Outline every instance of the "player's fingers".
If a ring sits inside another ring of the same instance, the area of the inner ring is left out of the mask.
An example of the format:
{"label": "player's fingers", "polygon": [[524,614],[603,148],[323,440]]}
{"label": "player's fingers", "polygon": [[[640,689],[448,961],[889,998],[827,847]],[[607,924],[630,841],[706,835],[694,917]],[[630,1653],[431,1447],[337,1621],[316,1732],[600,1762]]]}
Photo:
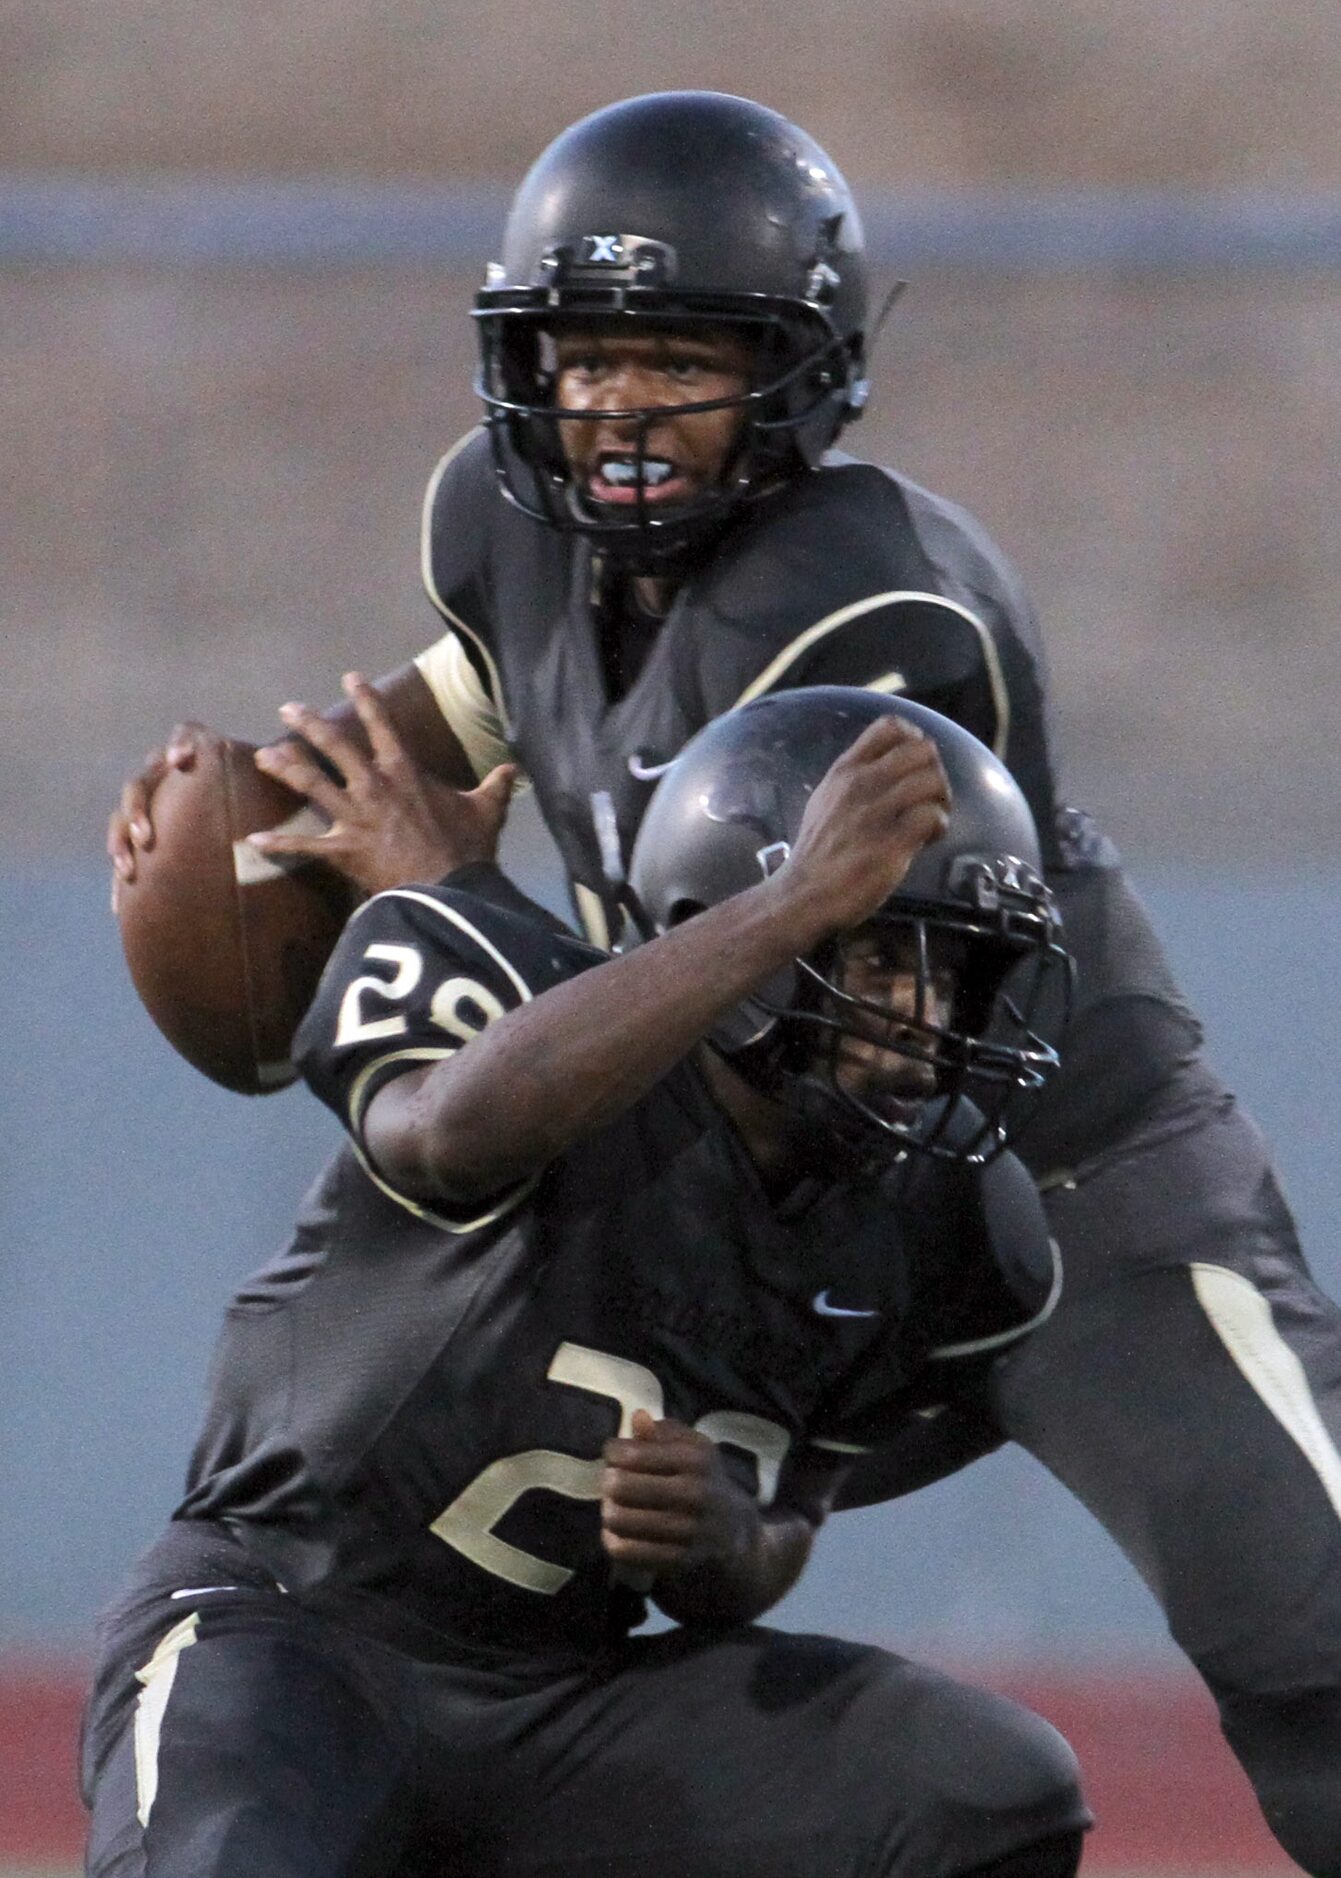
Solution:
{"label": "player's fingers", "polygon": [[680,1474],[669,1476],[630,1471],[607,1467],[602,1475],[602,1504],[606,1506],[686,1515],[697,1513],[704,1501],[706,1483],[699,1477]]}
{"label": "player's fingers", "polygon": [[605,1508],[654,1517],[698,1519],[707,1499],[706,1481],[682,1475],[670,1477],[624,1472],[607,1468],[603,1472],[601,1486],[601,1505]]}
{"label": "player's fingers", "polygon": [[366,733],[375,764],[389,774],[406,763],[406,754],[388,712],[373,686],[358,671],[344,674],[342,685],[346,694],[351,700]]}
{"label": "player's fingers", "polygon": [[372,777],[375,772],[365,752],[337,725],[302,703],[290,701],[281,706],[279,714],[286,727],[297,734],[327,761],[343,781],[344,787],[351,790]]}
{"label": "player's fingers", "polygon": [[106,850],[117,877],[128,882],[133,880],[135,871],[135,848],[131,833],[131,824],[124,808],[120,804],[109,819],[106,836]]}
{"label": "player's fingers", "polygon": [[630,1509],[617,1506],[602,1506],[602,1532],[616,1539],[652,1544],[671,1545],[687,1548],[700,1538],[700,1521],[685,1514]]}
{"label": "player's fingers", "polygon": [[629,1539],[602,1529],[602,1544],[607,1556],[621,1565],[630,1568],[640,1567],[652,1573],[669,1570],[683,1563],[686,1549],[684,1545],[659,1543],[638,1539]]}
{"label": "player's fingers", "polygon": [[937,801],[926,801],[911,808],[899,819],[899,844],[914,854],[929,843],[942,837],[948,829],[949,820],[946,808]]}
{"label": "player's fingers", "polygon": [[488,773],[475,788],[467,793],[470,798],[498,815],[500,820],[505,816],[514,790],[519,771],[518,766],[511,763],[505,763],[497,766]]}
{"label": "player's fingers", "polygon": [[269,856],[298,856],[316,858],[327,858],[333,848],[340,845],[340,832],[333,827],[318,833],[284,833],[274,830],[256,830],[245,837],[250,846]]}
{"label": "player's fingers", "polygon": [[606,1465],[633,1474],[709,1474],[716,1464],[717,1450],[709,1440],[687,1428],[686,1435],[673,1440],[641,1439],[625,1440],[615,1435],[607,1441],[601,1453]]}
{"label": "player's fingers", "polygon": [[188,720],[174,726],[163,749],[151,753],[151,758],[161,758],[169,769],[188,770],[194,765],[202,739],[212,735],[207,726],[197,720]]}
{"label": "player's fingers", "polygon": [[848,785],[832,804],[855,839],[865,831],[878,837],[882,826],[896,821],[905,811],[921,803],[934,801],[948,807],[950,796],[948,781],[933,746],[927,744],[911,764],[896,760],[904,753],[900,750],[848,778]]}
{"label": "player's fingers", "polygon": [[665,1443],[679,1442],[692,1445],[706,1454],[713,1451],[714,1445],[708,1436],[677,1419],[670,1417],[655,1418],[646,1411],[638,1410],[634,1413],[632,1425],[635,1435],[642,1439]]}
{"label": "player's fingers", "polygon": [[120,815],[125,824],[130,844],[147,850],[153,843],[153,831],[149,808],[152,793],[167,771],[165,751],[156,750],[148,753],[139,772],[124,783],[119,804]]}
{"label": "player's fingers", "polygon": [[951,799],[951,791],[942,766],[937,762],[930,765],[922,765],[893,779],[882,794],[882,802],[888,812],[898,815],[926,803],[935,803],[948,809]]}
{"label": "player's fingers", "polygon": [[854,739],[845,753],[847,757],[860,760],[880,752],[917,733],[904,719],[891,715],[877,717]]}
{"label": "player's fingers", "polygon": [[935,743],[922,737],[917,743],[901,743],[885,751],[865,765],[861,772],[858,786],[883,793],[907,783],[910,788],[926,784],[948,791],[948,782]]}
{"label": "player's fingers", "polygon": [[298,794],[307,797],[333,821],[346,811],[348,806],[345,788],[331,779],[301,743],[286,741],[278,744],[264,746],[255,753],[254,760],[257,767]]}
{"label": "player's fingers", "polygon": [[845,820],[873,805],[881,805],[892,789],[907,778],[943,776],[936,745],[916,728],[898,719],[884,718],[871,725],[834,763],[807,805],[807,817],[813,825],[836,815]]}
{"label": "player's fingers", "polygon": [[126,881],[133,880],[135,872],[135,849],[148,852],[155,842],[150,807],[152,794],[169,770],[189,770],[197,759],[199,739],[211,735],[206,726],[191,720],[174,726],[165,745],[148,750],[138,773],[124,783],[117,809],[109,821],[107,848],[117,874]]}
{"label": "player's fingers", "polygon": [[625,1439],[614,1436],[605,1443],[602,1456],[608,1466],[641,1473],[665,1475],[702,1470],[707,1464],[704,1447],[695,1442],[662,1442],[650,1439]]}
{"label": "player's fingers", "polygon": [[898,754],[899,761],[915,761],[929,741],[921,730],[904,719],[894,716],[880,717],[866,728],[839,760],[850,768],[861,768],[874,763],[886,761]]}

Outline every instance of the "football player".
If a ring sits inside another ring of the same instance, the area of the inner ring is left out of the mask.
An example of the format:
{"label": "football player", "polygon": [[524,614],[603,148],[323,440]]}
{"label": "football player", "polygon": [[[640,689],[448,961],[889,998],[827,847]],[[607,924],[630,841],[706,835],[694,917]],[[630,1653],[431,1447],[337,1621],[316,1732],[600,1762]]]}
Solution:
{"label": "football player", "polygon": [[[1025,802],[991,753],[934,714],[852,690],[795,691],[710,726],[668,775],[632,861],[640,909],[656,937],[616,960],[575,939],[479,856],[435,885],[393,888],[367,901],[345,931],[298,1039],[311,1088],[335,1110],[349,1141],[313,1194],[287,1252],[234,1299],[185,1498],[108,1621],[85,1739],[92,1877],[155,1871],[249,1877],[1062,1878],[1076,1870],[1087,1817],[1067,1745],[1045,1723],[1011,1703],[866,1646],[761,1628],[755,1621],[796,1579],[842,1470],[885,1433],[976,1390],[990,1361],[1045,1319],[1057,1297],[1058,1271],[1034,1183],[1007,1151],[1011,1107],[1056,1060],[1027,1021],[1023,986],[1064,960]],[[411,791],[389,723],[359,694],[373,757],[305,719],[344,785],[307,780],[338,823],[357,794],[365,831],[376,781],[384,809]],[[377,864],[397,880],[463,852],[445,793],[409,801]],[[679,1627],[634,1638],[648,1595]]]}
{"label": "football player", "polygon": [[[1002,1366],[995,1431],[946,1417],[919,1430],[921,1446],[872,1464],[851,1493],[881,1495],[963,1463],[1003,1434],[1025,1445],[1100,1518],[1162,1603],[1173,1635],[1204,1676],[1273,1831],[1307,1872],[1341,1874],[1341,1317],[1311,1278],[1259,1133],[1199,1054],[1200,1034],[1108,838],[1060,797],[1045,711],[1046,674],[1035,620],[1013,572],[973,517],[897,474],[833,448],[866,401],[869,306],[860,220],[841,174],[806,133],[755,103],[716,94],[666,93],[610,106],[560,135],[523,182],[477,305],[485,425],[450,451],[428,486],[422,545],[424,581],[445,634],[380,689],[417,759],[463,785],[506,757],[526,771],[563,857],[588,934],[610,938],[626,858],[657,773],[705,722],[757,696],[816,682],[864,685],[923,701],[967,726],[1002,757],[1028,797],[1079,971],[1066,1064],[1019,1150],[1038,1179],[1068,1275],[1063,1305],[1045,1331]],[[152,831],[151,791],[166,764],[191,762],[189,725],[128,784],[108,839],[123,878]]]}

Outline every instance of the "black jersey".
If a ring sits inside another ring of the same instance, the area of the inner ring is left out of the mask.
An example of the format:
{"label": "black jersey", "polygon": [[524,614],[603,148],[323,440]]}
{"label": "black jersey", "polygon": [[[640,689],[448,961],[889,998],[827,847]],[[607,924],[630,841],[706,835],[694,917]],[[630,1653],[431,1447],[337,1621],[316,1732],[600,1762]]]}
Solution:
{"label": "black jersey", "polygon": [[[568,871],[586,931],[608,944],[618,879],[657,776],[687,740],[715,716],[773,688],[841,682],[900,692],[960,722],[1003,758],[1028,797],[1078,969],[1076,1014],[1063,1071],[1020,1149],[1038,1173],[1074,1164],[1118,1134],[1146,1098],[1195,1052],[1200,1034],[1109,842],[1061,800],[1048,725],[1044,658],[1035,618],[1013,570],[974,518],[895,473],[833,452],[816,472],[797,477],[743,511],[681,587],[663,623],[639,621],[626,605],[609,618],[604,575],[588,543],[522,516],[499,494],[485,437],[472,434],[438,466],[424,506],[423,571],[430,597],[453,631],[418,662],[441,707],[481,771],[510,753],[527,772]],[[634,676],[622,690],[610,685],[610,634],[649,641],[614,661]]]}
{"label": "black jersey", "polygon": [[491,885],[492,869],[467,869],[445,887],[402,889],[374,898],[350,922],[298,1038],[306,1080],[343,1120],[350,1138],[309,1199],[288,1250],[236,1295],[214,1366],[206,1420],[179,1515],[227,1522],[289,1590],[357,1621],[515,1648],[585,1647],[639,1619],[640,1599],[611,1578],[598,1537],[601,1444],[643,1408],[706,1431],[760,1499],[814,1512],[850,1454],[955,1395],[966,1377],[1051,1307],[1055,1261],[1036,1193],[1021,1165],[1005,1157],[984,1174],[928,1162],[892,1193],[893,1176],[807,1184],[779,1209],[767,1200],[748,1155],[696,1070],[686,1062],[615,1122],[465,1219],[401,1195],[367,1160],[362,1119],[384,1080],[451,1053],[485,1025],[601,956]]}

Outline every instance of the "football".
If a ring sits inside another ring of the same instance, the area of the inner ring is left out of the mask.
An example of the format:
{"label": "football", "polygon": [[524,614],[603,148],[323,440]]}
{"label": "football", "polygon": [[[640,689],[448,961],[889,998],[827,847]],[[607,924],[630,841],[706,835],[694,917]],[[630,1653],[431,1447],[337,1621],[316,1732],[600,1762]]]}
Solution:
{"label": "football", "polygon": [[137,855],[135,880],[118,884],[116,908],[125,957],[138,995],[163,1035],[184,1058],[213,1081],[242,1094],[265,1094],[284,1087],[296,1076],[290,1058],[293,1037],[357,894],[350,885],[320,863],[265,858],[246,838],[262,830],[324,825],[309,803],[255,768],[251,743],[220,737],[203,743],[191,769],[169,772],[153,795],[154,846]]}

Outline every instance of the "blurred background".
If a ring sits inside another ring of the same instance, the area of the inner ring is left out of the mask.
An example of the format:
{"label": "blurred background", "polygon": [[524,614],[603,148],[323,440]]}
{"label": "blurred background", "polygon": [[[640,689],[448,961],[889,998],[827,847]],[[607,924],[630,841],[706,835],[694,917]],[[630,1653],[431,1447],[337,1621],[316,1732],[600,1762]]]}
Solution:
{"label": "blurred background", "polygon": [[[1124,850],[1206,1019],[1211,1051],[1271,1132],[1316,1270],[1341,1292],[1333,936],[1341,910],[1341,534],[1334,526],[1341,427],[1341,149],[1334,132],[1341,50],[1334,0],[1128,0],[839,0],[801,13],[779,0],[467,4],[452,0],[241,0],[221,10],[189,0],[4,0],[0,7],[0,505],[3,1127],[7,1148],[0,1189],[0,1870],[64,1869],[78,1853],[70,1742],[95,1610],[176,1500],[219,1309],[235,1282],[271,1251],[333,1135],[309,1097],[228,1097],[174,1059],[134,1002],[109,914],[102,827],[121,778],[181,715],[263,739],[283,698],[329,701],[345,668],[389,670],[434,635],[417,572],[418,503],[433,462],[474,417],[469,306],[519,174],[550,137],[582,112],[638,91],[698,85],[748,93],[804,123],[845,170],[865,209],[878,279],[913,278],[880,343],[873,408],[850,444],[975,509],[1018,562],[1045,616],[1070,797],[1096,811]],[[1087,1870],[1285,1871],[1145,1590],[1091,1520],[1026,1457],[1006,1453],[904,1505],[836,1521],[783,1620],[877,1640],[1025,1691],[1077,1741],[1100,1819]],[[543,839],[522,815],[509,853],[532,886],[556,889]]]}

